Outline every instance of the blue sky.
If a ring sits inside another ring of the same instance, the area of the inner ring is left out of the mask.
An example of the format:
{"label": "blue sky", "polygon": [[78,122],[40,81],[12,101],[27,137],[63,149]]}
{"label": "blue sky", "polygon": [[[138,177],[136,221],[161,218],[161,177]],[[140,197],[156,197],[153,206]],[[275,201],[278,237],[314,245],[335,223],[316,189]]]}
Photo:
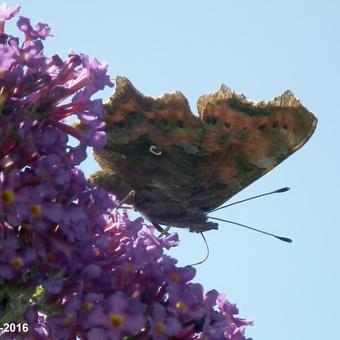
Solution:
{"label": "blue sky", "polygon": [[[292,238],[295,242],[288,244],[227,224],[220,223],[220,229],[205,234],[211,250],[209,259],[198,268],[197,279],[208,289],[215,288],[226,293],[229,300],[238,304],[241,316],[255,320],[255,326],[248,330],[247,335],[255,340],[313,340],[339,338],[339,332],[336,328],[340,321],[339,226],[340,113],[338,100],[340,91],[340,4],[337,0],[274,1],[184,0],[160,1],[61,1],[52,2],[22,0],[21,15],[28,16],[35,22],[49,22],[56,36],[45,43],[47,54],[57,53],[65,57],[70,49],[88,54],[110,64],[110,76],[122,75],[128,77],[142,93],[157,97],[165,92],[180,90],[187,96],[195,113],[196,101],[200,95],[216,91],[222,83],[256,101],[271,99],[289,88],[299,97],[303,104],[318,116],[319,123],[315,134],[304,147],[275,169],[237,195],[234,199],[241,199],[284,186],[292,187],[289,193],[264,198],[227,209],[213,215],[243,223]],[[205,257],[205,248],[200,237],[179,229],[182,244],[172,253],[183,265],[192,263]],[[91,160],[82,166],[87,175],[97,169],[95,162]],[[105,101],[110,94],[109,90],[100,93]]]}

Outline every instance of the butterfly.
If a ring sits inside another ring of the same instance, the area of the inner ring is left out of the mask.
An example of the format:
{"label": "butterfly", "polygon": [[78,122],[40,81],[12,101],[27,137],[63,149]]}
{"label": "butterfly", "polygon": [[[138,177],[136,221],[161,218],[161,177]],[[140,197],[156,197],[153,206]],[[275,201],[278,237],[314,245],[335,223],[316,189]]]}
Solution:
{"label": "butterfly", "polygon": [[255,103],[248,101],[245,96],[234,93],[224,84],[216,93],[200,97],[197,104],[199,117],[195,116],[191,111],[187,100],[181,92],[169,93],[157,98],[145,96],[138,91],[127,78],[119,77],[116,80],[116,89],[106,106],[106,131],[108,139],[104,149],[94,151],[95,159],[102,169],[91,176],[91,181],[113,193],[121,200],[134,191],[130,203],[153,223],[182,228],[187,228],[191,231],[200,232],[218,228],[217,224],[208,220],[207,214],[219,206],[272,169],[305,144],[314,132],[317,122],[316,117],[303,106],[289,90],[272,101]]}

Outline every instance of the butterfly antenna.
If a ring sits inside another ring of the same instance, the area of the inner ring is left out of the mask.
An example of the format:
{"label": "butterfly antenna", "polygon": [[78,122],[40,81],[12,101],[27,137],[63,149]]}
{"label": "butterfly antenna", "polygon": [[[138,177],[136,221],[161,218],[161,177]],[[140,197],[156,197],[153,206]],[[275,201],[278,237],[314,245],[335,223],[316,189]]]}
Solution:
{"label": "butterfly antenna", "polygon": [[206,255],[204,259],[198,262],[192,264],[189,266],[196,266],[201,264],[205,262],[208,258],[210,254],[209,246],[203,233],[202,232],[200,233],[203,239],[204,243],[206,247]]}
{"label": "butterfly antenna", "polygon": [[237,204],[245,202],[251,200],[261,197],[269,195],[278,193],[282,193],[286,192],[291,189],[288,187],[284,187],[270,192],[265,193],[251,197],[238,201],[222,206],[212,210],[209,212],[212,212],[229,207]]}
{"label": "butterfly antenna", "polygon": [[239,223],[232,221],[215,217],[210,217],[209,215],[209,218],[215,220],[224,222],[232,224],[246,228],[254,231],[268,235],[276,238],[282,241],[289,243],[293,242],[292,241],[290,238],[282,237],[265,231],[255,228]]}

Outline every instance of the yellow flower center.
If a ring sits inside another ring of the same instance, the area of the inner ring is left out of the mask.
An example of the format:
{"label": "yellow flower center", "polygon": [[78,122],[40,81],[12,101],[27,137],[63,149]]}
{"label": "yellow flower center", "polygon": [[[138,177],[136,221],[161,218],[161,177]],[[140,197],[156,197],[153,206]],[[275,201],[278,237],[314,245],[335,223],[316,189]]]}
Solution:
{"label": "yellow flower center", "polygon": [[135,269],[135,265],[133,263],[129,262],[125,262],[124,265],[124,266],[127,271],[132,273],[132,271],[133,273]]}
{"label": "yellow flower center", "polygon": [[155,330],[158,335],[160,335],[160,336],[165,334],[166,327],[163,323],[159,322],[157,322],[155,326]]}
{"label": "yellow flower center", "polygon": [[71,326],[75,318],[75,313],[69,313],[65,319],[64,322],[65,326]]}
{"label": "yellow flower center", "polygon": [[54,262],[56,259],[56,258],[55,254],[51,252],[47,252],[46,255],[47,260],[50,262]]}
{"label": "yellow flower center", "polygon": [[39,217],[41,216],[41,210],[42,212],[41,206],[37,204],[33,204],[31,207],[31,211],[33,216],[38,218]]}
{"label": "yellow flower center", "polygon": [[20,58],[22,61],[26,61],[30,59],[29,55],[27,53],[21,52],[20,54]]}
{"label": "yellow flower center", "polygon": [[181,313],[185,313],[188,309],[188,307],[181,301],[179,301],[176,303],[176,307]]}
{"label": "yellow flower center", "polygon": [[99,248],[95,247],[94,248],[93,246],[92,251],[93,256],[98,257],[101,255],[101,252]]}
{"label": "yellow flower center", "polygon": [[9,204],[13,203],[14,199],[14,192],[12,190],[8,189],[4,190],[1,194],[1,198],[4,203]]}
{"label": "yellow flower center", "polygon": [[92,302],[87,302],[83,303],[82,307],[83,311],[87,312],[91,311],[94,305]]}
{"label": "yellow flower center", "polygon": [[109,317],[109,321],[110,325],[116,328],[122,328],[122,327],[124,323],[124,317],[122,315],[116,314],[111,314]]}
{"label": "yellow flower center", "polygon": [[176,273],[174,272],[170,274],[170,278],[173,282],[178,283],[182,282],[181,281],[180,276]]}
{"label": "yellow flower center", "polygon": [[24,264],[24,263],[21,257],[15,257],[15,258],[10,261],[12,262],[10,262],[12,267],[15,269],[20,269]]}
{"label": "yellow flower center", "polygon": [[27,143],[30,145],[34,145],[34,139],[32,135],[28,135],[26,139]]}

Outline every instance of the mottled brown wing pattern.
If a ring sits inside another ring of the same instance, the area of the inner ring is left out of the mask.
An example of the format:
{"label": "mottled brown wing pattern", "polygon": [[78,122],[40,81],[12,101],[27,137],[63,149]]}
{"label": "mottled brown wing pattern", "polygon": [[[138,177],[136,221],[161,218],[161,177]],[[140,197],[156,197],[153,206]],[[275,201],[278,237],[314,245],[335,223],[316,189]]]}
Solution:
{"label": "mottled brown wing pattern", "polygon": [[203,166],[200,170],[204,179],[227,189],[211,200],[207,211],[212,210],[272,169],[306,143],[315,130],[317,120],[294,96],[289,90],[268,103],[262,102],[255,104],[246,100],[245,96],[235,94],[223,84],[220,90],[214,94],[201,97],[198,102],[198,107],[200,118],[204,123],[205,131],[201,150],[203,154],[211,155],[211,167],[215,170],[211,173]]}
{"label": "mottled brown wing pattern", "polygon": [[108,135],[108,141],[105,149],[95,151],[95,158],[103,170],[91,176],[93,181],[117,195],[122,200],[131,190],[135,191],[133,205],[153,222],[178,227],[188,228],[192,231],[202,231],[217,228],[217,224],[207,221],[206,213],[218,206],[277,165],[305,143],[314,131],[317,119],[288,91],[271,102],[255,104],[246,100],[243,96],[236,95],[223,85],[216,94],[201,97],[198,102],[199,118],[192,114],[187,99],[179,92],[165,95],[159,98],[147,97],[138,92],[126,78],[119,77],[116,81],[116,89],[114,94],[106,105],[106,131]]}

